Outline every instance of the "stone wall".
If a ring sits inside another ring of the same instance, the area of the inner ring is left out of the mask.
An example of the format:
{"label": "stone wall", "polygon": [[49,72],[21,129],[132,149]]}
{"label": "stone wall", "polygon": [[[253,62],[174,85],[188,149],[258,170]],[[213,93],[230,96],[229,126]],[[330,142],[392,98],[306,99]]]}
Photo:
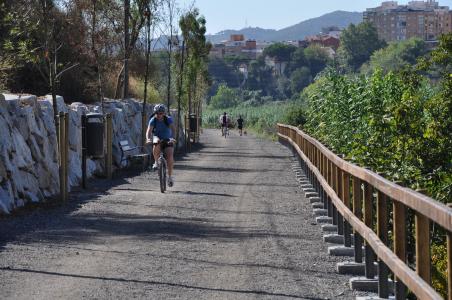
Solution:
{"label": "stone wall", "polygon": [[[23,96],[4,94],[0,94],[0,214],[10,212],[30,202],[38,202],[50,197],[57,196],[59,192],[59,179],[56,134],[53,118],[52,100],[50,96],[39,98],[35,96]],[[119,167],[121,153],[119,147],[119,140],[128,140],[131,145],[139,144],[141,133],[141,117],[142,103],[132,99],[125,100],[106,100],[104,106],[105,113],[112,113],[113,127],[113,157],[114,165]],[[87,105],[80,103],[65,104],[62,97],[57,97],[57,104],[58,110],[69,114],[69,183],[71,187],[80,185],[82,176],[81,163],[81,115],[90,112],[101,112],[100,105]],[[104,163],[103,159],[95,160],[88,159],[87,164],[87,177],[103,173]],[[148,105],[146,109],[148,116],[152,110],[152,105]],[[179,141],[178,145],[183,145],[183,141]]]}

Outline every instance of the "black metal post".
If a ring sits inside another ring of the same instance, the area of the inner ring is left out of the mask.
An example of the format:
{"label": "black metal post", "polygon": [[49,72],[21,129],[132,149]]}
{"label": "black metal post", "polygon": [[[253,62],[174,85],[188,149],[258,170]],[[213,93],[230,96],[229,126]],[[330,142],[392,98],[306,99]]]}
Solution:
{"label": "black metal post", "polygon": [[86,189],[86,158],[87,154],[86,125],[86,119],[87,119],[86,115],[82,115],[81,119],[82,129],[82,185],[83,189]]}

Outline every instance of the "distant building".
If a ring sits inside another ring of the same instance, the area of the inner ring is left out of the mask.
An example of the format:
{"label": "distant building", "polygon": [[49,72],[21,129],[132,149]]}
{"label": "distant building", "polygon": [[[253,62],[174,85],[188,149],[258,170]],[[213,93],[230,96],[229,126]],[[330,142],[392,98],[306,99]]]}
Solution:
{"label": "distant building", "polygon": [[223,59],[224,57],[226,52],[225,49],[225,45],[221,43],[216,43],[218,44],[213,44],[209,53],[209,58],[214,59],[212,58],[216,58]]}
{"label": "distant building", "polygon": [[230,39],[213,45],[209,54],[210,58],[223,58],[226,56],[232,56],[245,57],[251,59],[256,59],[262,52],[261,48],[259,48],[257,41],[252,39],[246,40],[243,34],[234,34],[230,36]]}
{"label": "distant building", "polygon": [[368,8],[364,14],[364,20],[373,24],[376,28],[380,37],[387,41],[405,40],[415,37],[420,38],[426,41],[432,41],[437,40],[438,36],[444,33],[452,32],[452,11],[446,6],[440,6],[438,2],[433,0],[426,1],[412,1],[405,5],[398,5],[398,1],[391,1],[383,2],[380,7],[372,8]]}
{"label": "distant building", "polygon": [[239,42],[243,42],[245,39],[243,34],[232,34],[230,37],[230,41]]}
{"label": "distant building", "polygon": [[306,40],[308,44],[315,44],[319,45],[323,47],[328,47],[333,49],[336,50],[339,48],[340,43],[340,39],[333,36],[320,34],[319,35],[311,36],[306,37],[305,40]]}

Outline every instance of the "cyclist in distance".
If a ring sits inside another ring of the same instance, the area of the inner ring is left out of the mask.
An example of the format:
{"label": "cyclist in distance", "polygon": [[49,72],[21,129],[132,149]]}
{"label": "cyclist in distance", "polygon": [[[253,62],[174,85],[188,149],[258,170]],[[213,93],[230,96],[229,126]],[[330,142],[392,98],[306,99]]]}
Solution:
{"label": "cyclist in distance", "polygon": [[162,144],[166,144],[164,146],[166,158],[168,165],[168,186],[173,186],[174,182],[173,172],[174,160],[173,156],[174,152],[173,147],[174,141],[173,134],[175,130],[173,119],[169,116],[166,115],[166,108],[164,104],[157,104],[154,108],[154,112],[148,124],[147,132],[146,133],[147,143],[153,143],[153,154],[155,162],[153,166],[153,170],[158,168],[157,161],[160,155],[161,149]]}
{"label": "cyclist in distance", "polygon": [[239,115],[239,118],[237,120],[238,127],[240,135],[241,137],[242,135],[244,121],[241,115]]}
{"label": "cyclist in distance", "polygon": [[220,116],[220,120],[222,135],[223,137],[226,133],[226,130],[229,125],[230,120],[229,117],[225,111],[224,114]]}

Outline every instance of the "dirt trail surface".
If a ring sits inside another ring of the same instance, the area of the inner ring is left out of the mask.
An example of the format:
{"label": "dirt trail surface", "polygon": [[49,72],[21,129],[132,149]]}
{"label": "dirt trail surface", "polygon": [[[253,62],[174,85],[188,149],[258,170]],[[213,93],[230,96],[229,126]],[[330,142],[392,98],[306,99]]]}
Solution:
{"label": "dirt trail surface", "polygon": [[354,295],[347,286],[349,277],[335,274],[335,263],[341,259],[328,256],[320,228],[313,223],[312,210],[298,186],[292,167],[294,161],[289,150],[277,143],[248,136],[241,137],[234,132],[226,139],[221,137],[218,130],[206,130],[202,136],[202,148],[176,161],[175,186],[164,194],[159,193],[156,173],[96,182],[97,186],[88,192],[72,194],[70,203],[61,207],[42,208],[0,220],[0,299],[132,299],[352,299]]}

